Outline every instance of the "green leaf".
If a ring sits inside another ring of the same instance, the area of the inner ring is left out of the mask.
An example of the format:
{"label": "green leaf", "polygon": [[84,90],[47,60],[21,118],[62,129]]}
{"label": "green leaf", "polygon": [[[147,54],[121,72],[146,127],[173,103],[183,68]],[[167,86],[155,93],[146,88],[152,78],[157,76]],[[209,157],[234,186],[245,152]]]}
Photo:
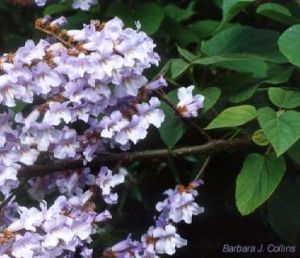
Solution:
{"label": "green leaf", "polygon": [[221,56],[227,54],[238,54],[243,57],[247,58],[251,57],[256,59],[278,63],[285,63],[286,59],[281,54],[278,49],[277,42],[279,35],[279,33],[275,31],[262,29],[258,29],[246,26],[234,26],[219,32],[213,37],[209,40],[204,43],[201,49],[203,53],[209,56]]}
{"label": "green leaf", "polygon": [[294,67],[290,66],[286,67],[284,66],[283,68],[283,65],[269,64],[268,71],[267,79],[263,80],[263,82],[271,84],[281,84],[287,82],[290,78],[294,69]]}
{"label": "green leaf", "polygon": [[300,227],[300,197],[300,178],[299,176],[295,179],[286,177],[272,196],[268,202],[267,209],[267,218],[273,230],[282,238],[292,244],[296,244],[299,239]]}
{"label": "green leaf", "polygon": [[221,23],[219,27],[219,29],[225,24],[238,14],[238,13],[244,9],[250,4],[256,1],[254,0],[223,0],[223,18]]}
{"label": "green leaf", "polygon": [[300,48],[299,44],[300,32],[300,25],[294,25],[286,30],[280,37],[278,41],[279,48],[282,54],[285,55],[289,62],[299,67],[300,67]]}
{"label": "green leaf", "polygon": [[219,21],[215,20],[203,20],[201,21],[197,21],[189,25],[189,28],[200,40],[206,38],[210,37],[218,27],[220,23]]}
{"label": "green leaf", "polygon": [[134,12],[127,4],[119,2],[120,3],[115,2],[111,2],[108,7],[105,13],[106,17],[112,17],[116,16],[123,20],[126,26],[133,26],[135,20],[134,19]]}
{"label": "green leaf", "polygon": [[256,131],[252,134],[252,141],[257,145],[262,146],[266,146],[270,143],[269,142],[262,130],[263,129],[260,129]]}
{"label": "green leaf", "polygon": [[177,59],[173,59],[171,63],[171,75],[172,79],[176,79],[182,75],[188,69],[189,65],[189,63],[188,63],[182,59],[178,58]]}
{"label": "green leaf", "polygon": [[247,73],[252,74],[252,76],[260,78],[264,78],[267,76],[268,72],[268,66],[265,61],[254,59],[252,57],[248,57],[242,54],[223,54],[225,55],[199,58],[192,61],[192,64],[201,65],[213,65],[217,67],[221,67],[226,69],[233,70],[243,73]]}
{"label": "green leaf", "polygon": [[238,54],[225,54],[223,55],[217,56],[203,57],[196,59],[191,63],[193,64],[206,65],[210,65],[220,63],[218,62],[233,61],[245,61],[246,59],[240,55]]}
{"label": "green leaf", "polygon": [[138,5],[133,9],[127,5],[129,4],[112,2],[108,7],[105,14],[108,17],[115,16],[119,17],[125,22],[126,26],[133,27],[135,21],[140,21],[141,25],[141,29],[145,32],[150,35],[155,33],[159,28],[161,24],[164,17],[164,13],[160,6],[155,3],[147,3]]}
{"label": "green leaf", "polygon": [[170,112],[165,112],[166,117],[164,122],[160,128],[159,130],[161,138],[166,145],[171,150],[182,137],[186,131],[187,130],[187,126],[182,121],[179,117],[174,114],[170,114]]}
{"label": "green leaf", "polygon": [[186,60],[190,62],[195,59],[197,58],[194,54],[185,49],[184,49],[179,46],[177,46],[177,50],[182,57],[186,59]]}
{"label": "green leaf", "polygon": [[218,128],[233,127],[240,126],[252,120],[256,117],[256,108],[250,105],[240,105],[242,106],[237,106],[228,108],[223,111],[208,125],[206,129],[213,129]]}
{"label": "green leaf", "polygon": [[72,7],[70,3],[61,3],[59,4],[53,4],[49,5],[44,9],[43,14],[44,16],[47,15],[61,14],[62,13],[69,10],[72,10]]}
{"label": "green leaf", "polygon": [[291,90],[286,90],[281,88],[277,88],[271,87],[270,89],[269,87],[268,94],[270,99],[273,104],[279,107],[290,109],[295,108],[300,106],[300,93],[299,91]]}
{"label": "green leaf", "polygon": [[[166,103],[161,103],[161,107],[165,114],[165,119],[162,125],[159,129],[159,132],[162,140],[166,145],[171,150],[182,137],[188,128],[186,124],[183,122],[181,118],[177,116],[174,112]],[[177,89],[168,93],[167,95],[172,102],[172,103],[176,103],[178,102],[177,95]]]}
{"label": "green leaf", "polygon": [[141,29],[145,32],[150,35],[155,33],[159,28],[162,22],[164,15],[164,14],[160,6],[155,3],[144,3],[146,4],[139,5],[135,10],[135,12],[134,19],[140,21],[141,23]]}
{"label": "green leaf", "polygon": [[257,84],[255,85],[254,85],[241,89],[235,93],[233,95],[229,96],[228,100],[232,103],[238,103],[243,102],[251,98],[255,93],[259,85]]}
{"label": "green leaf", "polygon": [[278,75],[274,75],[269,73],[274,70],[272,68],[270,72],[270,63],[257,59],[256,59],[251,56],[246,55],[242,54],[225,54],[220,56],[202,57],[193,60],[190,62],[194,65],[214,65],[214,66],[236,71],[242,73],[246,74],[247,73],[253,77],[266,80],[271,83],[277,83],[277,81],[286,79],[290,75],[281,75],[280,71]]}
{"label": "green leaf", "polygon": [[191,4],[185,9],[181,8],[174,4],[169,4],[165,6],[163,10],[164,10],[166,16],[168,16],[178,22],[180,22],[190,18],[195,12],[193,10],[194,3],[192,1]]}
{"label": "green leaf", "polygon": [[68,22],[65,27],[67,28],[65,29],[72,29],[77,28],[81,26],[83,25],[81,24],[87,23],[89,22],[92,16],[91,15],[89,12],[78,12],[73,15],[68,17]]}
{"label": "green leaf", "polygon": [[166,18],[164,19],[161,27],[161,30],[163,33],[165,37],[166,35],[175,41],[175,43],[183,47],[187,47],[190,43],[199,42],[198,38],[188,27],[183,25],[184,24],[179,23],[172,19],[168,17],[164,17]]}
{"label": "green leaf", "polygon": [[241,56],[243,60],[230,60],[216,63],[215,65],[216,67],[220,67],[225,69],[237,71],[243,73],[248,73],[252,75],[253,77],[258,78],[264,78],[267,76],[268,72],[268,67],[267,63],[261,60],[254,59],[250,57],[246,58],[242,56]]}
{"label": "green leaf", "polygon": [[205,97],[204,102],[204,106],[202,110],[200,111],[203,115],[205,113],[214,106],[220,97],[221,95],[221,91],[219,88],[215,87],[211,87],[207,88],[202,91],[199,93]]}
{"label": "green leaf", "polygon": [[268,107],[258,109],[258,120],[261,127],[264,133],[274,148],[277,155],[278,156],[282,154],[288,150],[300,137],[300,112],[290,110],[290,111],[276,113],[274,110]]}
{"label": "green leaf", "polygon": [[284,158],[282,157],[277,158],[274,154],[270,154],[263,156],[259,154],[253,153],[248,155],[244,162],[243,166],[239,175],[236,182],[236,188],[235,195],[237,208],[242,215],[246,215],[251,213],[257,208],[265,202],[272,194],[276,188],[279,184],[283,176],[286,169]]}
{"label": "green leaf", "polygon": [[292,14],[288,8],[282,5],[275,3],[264,3],[259,6],[256,11],[259,14],[266,17],[278,22],[290,25],[298,22],[297,21],[297,20]]}

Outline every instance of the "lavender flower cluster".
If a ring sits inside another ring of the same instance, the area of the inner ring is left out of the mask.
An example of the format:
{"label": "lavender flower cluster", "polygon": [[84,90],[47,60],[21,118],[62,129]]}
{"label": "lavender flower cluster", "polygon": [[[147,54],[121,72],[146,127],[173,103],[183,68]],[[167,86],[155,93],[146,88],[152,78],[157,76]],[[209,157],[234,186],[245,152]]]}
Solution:
{"label": "lavender flower cluster", "polygon": [[[67,181],[69,177],[61,178],[56,178],[56,183],[60,194],[65,193],[65,190],[69,190],[68,194],[58,196],[49,208],[45,200],[41,200],[39,209],[34,207],[30,208],[18,205],[18,203],[14,202],[9,203],[5,208],[1,219],[3,223],[0,227],[0,255],[4,258],[8,257],[23,258],[41,257],[45,258],[58,257],[72,257],[77,249],[81,249],[81,257],[92,257],[92,249],[88,248],[91,241],[91,234],[95,233],[98,224],[111,218],[111,214],[107,209],[101,212],[96,212],[93,200],[94,191],[88,190],[84,191],[80,186],[80,180]],[[112,175],[112,171],[106,167],[102,167],[97,177],[91,178],[89,184],[98,186],[106,203],[116,203],[118,196],[116,193],[110,191],[117,185],[123,183],[127,172],[123,169],[120,169],[119,173]],[[70,194],[70,189],[74,189],[73,194]],[[62,184],[65,189],[60,189]],[[68,185],[63,184],[64,182]]]}
{"label": "lavender flower cluster", "polygon": [[[73,0],[72,7],[75,9],[80,9],[84,11],[86,11],[90,9],[91,7],[92,6],[97,4],[97,0]],[[47,0],[34,0],[37,5],[40,6],[44,6],[47,2]]]}
{"label": "lavender flower cluster", "polygon": [[[108,147],[117,147],[123,150],[129,149],[131,145],[146,137],[149,126],[153,125],[159,128],[164,119],[164,113],[159,109],[160,101],[155,97],[144,98],[143,92],[148,92],[166,85],[165,79],[160,78],[150,83],[142,73],[153,64],[158,65],[159,57],[153,50],[156,44],[144,33],[130,28],[124,29],[122,21],[116,17],[103,25],[96,21],[92,21],[81,30],[60,31],[60,38],[56,41],[52,37],[45,40],[41,40],[36,44],[32,41],[27,41],[24,47],[19,48],[13,55],[7,54],[0,58],[0,104],[12,108],[16,106],[18,102],[23,102],[33,104],[28,111],[14,115],[11,111],[0,114],[0,119],[2,123],[0,138],[0,191],[7,194],[18,185],[17,172],[21,167],[20,162],[28,166],[33,164],[41,153],[53,153],[52,158],[64,160],[84,158],[86,162],[91,161],[95,153],[103,151]],[[52,35],[58,36],[54,34],[58,26],[65,22],[64,17],[51,21],[49,16],[37,21],[36,26]],[[73,124],[79,121],[85,124],[85,129],[81,135],[74,129]]]}
{"label": "lavender flower cluster", "polygon": [[169,189],[165,193],[168,197],[162,202],[158,202],[155,209],[161,213],[156,219],[155,226],[151,226],[146,233],[141,237],[141,241],[132,241],[130,234],[125,241],[123,240],[104,252],[104,257],[107,258],[113,257],[120,258],[159,258],[159,256],[164,254],[173,255],[176,251],[176,249],[187,245],[187,240],[183,239],[177,232],[176,223],[183,221],[188,224],[192,223],[192,215],[198,215],[204,212],[204,208],[199,206],[195,201],[195,198],[199,193],[195,190],[203,181],[193,181],[186,187],[180,185],[174,190]]}
{"label": "lavender flower cluster", "polygon": [[[152,96],[152,92],[168,85],[162,76],[150,82],[143,74],[144,70],[160,63],[160,58],[154,50],[155,44],[146,34],[138,29],[124,28],[123,22],[117,17],[105,23],[92,21],[80,30],[64,30],[60,27],[66,23],[64,16],[52,21],[50,16],[36,20],[36,28],[46,33],[49,37],[35,42],[29,40],[13,54],[9,53],[0,57],[0,104],[4,111],[0,115],[0,192],[6,197],[20,184],[18,172],[21,168],[31,166],[44,159],[54,163],[58,160],[82,160],[87,165],[94,157],[110,149],[127,150],[134,144],[146,137],[150,126],[160,127],[164,119],[164,114],[160,107],[160,99]],[[43,177],[36,177],[29,180],[29,193],[32,198],[40,202],[40,207],[27,208],[12,200],[2,207],[0,218],[0,257],[30,258],[35,257],[72,257],[79,249],[82,257],[92,257],[92,251],[89,247],[91,240],[90,236],[97,228],[97,224],[110,218],[112,214],[106,209],[97,212],[93,199],[99,191],[105,205],[117,204],[118,194],[111,189],[124,182],[127,171],[121,168],[116,174],[103,165],[97,175],[88,167],[81,169],[53,173]],[[195,181],[188,188],[179,187],[174,191],[168,191],[168,198],[156,207],[161,213],[155,227],[146,234],[140,244],[133,243],[138,253],[145,255],[136,257],[154,257],[162,253],[172,254],[176,247],[182,246],[186,242],[178,236],[174,224],[182,220],[190,224],[192,215],[199,214],[202,210],[193,200],[197,194],[194,188],[199,184]],[[193,86],[178,89],[178,110],[184,117],[193,117],[197,115],[197,110],[203,106],[203,95],[192,96]],[[163,239],[171,242],[171,247],[164,251],[159,246],[164,244]],[[45,197],[58,194],[52,205]],[[20,112],[16,112],[20,104],[29,104]],[[153,246],[145,247],[145,243],[151,239]]]}

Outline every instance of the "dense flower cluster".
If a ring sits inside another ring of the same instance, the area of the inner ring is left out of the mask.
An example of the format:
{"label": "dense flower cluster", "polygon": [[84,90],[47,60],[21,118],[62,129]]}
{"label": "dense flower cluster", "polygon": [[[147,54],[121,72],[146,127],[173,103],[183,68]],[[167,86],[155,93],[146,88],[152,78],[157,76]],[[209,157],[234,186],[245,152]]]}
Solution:
{"label": "dense flower cluster", "polygon": [[[112,217],[108,209],[101,212],[95,212],[95,205],[93,201],[93,192],[89,190],[84,191],[80,186],[78,178],[69,183],[70,176],[57,175],[55,184],[61,194],[68,192],[68,195],[59,195],[49,208],[45,200],[40,201],[40,210],[34,207],[30,208],[20,206],[15,202],[8,204],[5,208],[1,219],[2,223],[0,229],[0,251],[1,257],[13,257],[17,258],[30,257],[69,257],[68,254],[73,254],[79,249],[83,252],[90,255],[82,254],[82,257],[92,257],[92,250],[88,248],[91,241],[91,236],[97,228],[97,223],[103,222]],[[126,172],[124,169],[120,169],[119,173],[112,175],[112,171],[106,167],[102,167],[97,177],[90,178],[89,185],[98,185],[105,202],[111,204],[116,202],[118,197],[116,193],[111,192],[113,187],[124,182]]]}
{"label": "dense flower cluster", "polygon": [[[146,77],[142,75],[144,69],[148,68],[153,64],[158,65],[159,57],[153,50],[155,46],[152,40],[144,33],[130,28],[124,29],[122,21],[117,17],[104,24],[94,21],[80,30],[72,30],[64,32],[64,38],[68,37],[68,44],[63,38],[42,40],[36,44],[32,41],[27,41],[24,47],[19,48],[14,55],[6,54],[0,60],[0,103],[10,108],[16,106],[18,101],[34,104],[33,108],[25,113],[19,113],[14,116],[11,112],[1,114],[0,118],[2,122],[0,138],[0,191],[7,194],[11,188],[15,188],[18,184],[16,177],[21,162],[27,165],[32,165],[37,159],[41,152],[53,153],[53,157],[57,159],[75,159],[84,157],[85,161],[90,161],[94,153],[103,151],[108,147],[118,147],[122,149],[129,149],[131,145],[146,137],[149,126],[153,125],[159,128],[164,118],[164,113],[159,109],[160,101],[155,97],[151,97],[146,93],[166,85],[165,79],[161,78],[149,83]],[[52,21],[48,16],[37,21],[37,27],[52,35],[66,19],[62,18]],[[72,126],[76,121],[82,121],[87,126],[81,135]],[[13,126],[17,122],[17,127]]]}
{"label": "dense flower cluster", "polygon": [[[167,85],[165,79],[161,76],[150,82],[143,74],[144,70],[159,63],[159,56],[154,50],[155,44],[146,34],[138,29],[123,28],[123,22],[117,17],[105,23],[92,21],[80,30],[62,30],[61,26],[67,22],[63,16],[53,21],[49,16],[36,20],[36,28],[46,33],[49,38],[40,40],[36,43],[29,40],[13,54],[4,54],[0,59],[0,104],[3,110],[0,114],[0,192],[7,196],[19,185],[18,170],[45,161],[54,163],[58,160],[82,160],[86,165],[97,155],[112,149],[119,151],[130,149],[132,145],[145,138],[150,126],[160,127],[164,119],[164,114],[160,107],[160,100],[151,93]],[[30,258],[35,257],[71,257],[76,252],[81,252],[82,257],[92,257],[92,251],[89,247],[91,240],[90,235],[94,233],[98,223],[111,217],[108,210],[97,211],[93,201],[94,195],[100,194],[105,205],[117,204],[118,194],[111,189],[124,182],[127,171],[120,168],[118,173],[114,173],[108,167],[102,166],[97,174],[87,166],[85,168],[52,173],[43,177],[36,177],[29,180],[29,193],[32,198],[40,202],[40,208],[28,208],[10,200],[2,209],[0,215],[0,257]],[[156,257],[156,254],[171,254],[175,252],[175,247],[181,247],[186,243],[176,232],[174,224],[183,220],[190,224],[192,215],[199,214],[203,210],[193,201],[197,193],[194,189],[199,183],[194,181],[188,188],[177,187],[175,191],[167,191],[168,198],[157,206],[157,210],[161,212],[154,227],[143,237],[140,243],[127,240],[142,257]],[[186,98],[184,89],[179,89],[179,97],[178,109],[184,117],[194,116],[202,105],[203,97],[191,95],[193,88],[189,86]],[[45,200],[49,195],[56,198],[53,203]],[[165,241],[170,241],[170,246],[164,250]],[[119,247],[115,247],[110,250],[116,254]]]}
{"label": "dense flower cluster", "polygon": [[[73,0],[72,7],[75,9],[80,9],[86,11],[90,9],[91,7],[92,6],[97,4],[97,0]],[[40,6],[44,6],[46,4],[47,0],[34,0],[37,5]]]}
{"label": "dense flower cluster", "polygon": [[195,190],[203,181],[193,181],[186,187],[181,185],[177,186],[175,190],[170,189],[165,192],[167,198],[162,202],[157,203],[156,208],[161,214],[156,219],[156,224],[148,229],[147,233],[142,236],[140,241],[136,241],[132,240],[130,234],[125,241],[123,240],[104,252],[104,257],[111,258],[109,257],[125,258],[157,258],[161,255],[165,254],[172,255],[176,252],[176,248],[184,247],[188,242],[177,233],[176,225],[175,224],[183,221],[189,224],[192,222],[192,216],[197,215],[204,212],[204,208],[199,206],[195,201],[195,198],[199,193]]}

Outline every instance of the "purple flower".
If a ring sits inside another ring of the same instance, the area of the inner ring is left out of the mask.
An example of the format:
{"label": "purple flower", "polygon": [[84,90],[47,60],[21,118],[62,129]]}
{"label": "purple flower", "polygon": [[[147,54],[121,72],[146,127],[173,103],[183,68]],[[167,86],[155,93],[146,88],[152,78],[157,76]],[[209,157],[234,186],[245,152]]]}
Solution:
{"label": "purple flower", "polygon": [[151,233],[151,236],[156,239],[155,248],[158,254],[165,254],[172,255],[176,252],[176,248],[180,248],[186,245],[187,245],[187,240],[186,240],[182,238],[176,233],[176,229],[173,225],[169,224],[164,227],[165,228],[158,227],[153,229]]}
{"label": "purple flower", "polygon": [[60,75],[52,69],[47,64],[43,62],[39,62],[33,69],[34,81],[37,87],[39,92],[43,94],[48,94],[51,90],[52,87],[56,87],[60,86],[63,81]]}
{"label": "purple flower", "polygon": [[0,75],[0,103],[1,103],[9,107],[13,107],[16,105],[15,100],[15,98],[20,98],[20,96],[24,95],[25,91],[24,87],[19,84],[15,84],[11,82],[9,76],[6,74],[2,75]]}
{"label": "purple flower", "polygon": [[70,158],[74,158],[76,155],[76,151],[78,147],[79,149],[79,144],[77,140],[77,134],[75,130],[65,127],[62,131],[61,137],[59,140],[59,145],[55,147],[54,152],[54,157],[60,159]]}
{"label": "purple flower", "polygon": [[67,24],[67,19],[63,16],[60,17],[50,22],[50,26],[57,27],[59,27]]}
{"label": "purple flower", "polygon": [[115,139],[116,142],[122,145],[128,144],[128,140],[130,140],[135,144],[141,139],[145,138],[147,134],[147,123],[138,116],[137,115],[133,115],[130,120],[129,123],[116,134]]}
{"label": "purple flower", "polygon": [[97,0],[73,0],[72,8],[73,7],[75,9],[80,9],[84,11],[85,11],[89,10],[91,6],[97,4]]}
{"label": "purple flower", "polygon": [[147,90],[155,90],[163,88],[161,87],[165,87],[167,86],[167,82],[166,81],[163,77],[162,74],[159,78],[149,83],[145,86]]}
{"label": "purple flower", "polygon": [[115,94],[119,97],[123,97],[129,95],[133,96],[137,96],[138,92],[139,89],[146,85],[147,81],[146,77],[145,77],[141,75],[136,75],[138,76],[129,76],[122,79],[120,83],[115,89]]}
{"label": "purple flower", "polygon": [[34,253],[39,251],[42,248],[40,242],[40,235],[35,233],[27,232],[23,235],[18,234],[15,239],[15,241],[12,247],[12,255],[16,258],[31,258],[35,257]]}
{"label": "purple flower", "polygon": [[37,45],[31,40],[26,41],[26,42],[24,47],[21,47],[16,51],[14,59],[14,64],[24,64],[29,65],[34,61],[38,61],[42,60],[46,53],[45,50],[50,45],[47,41],[43,40],[40,40]]}
{"label": "purple flower", "polygon": [[164,120],[165,116],[162,110],[158,108],[160,106],[160,102],[157,97],[151,97],[151,98],[148,103],[142,103],[137,105],[136,107],[138,111],[138,113],[142,118],[145,122],[145,123],[149,125],[151,124],[155,126],[157,128],[159,128]]}
{"label": "purple flower", "polygon": [[111,193],[112,188],[124,182],[126,174],[127,174],[126,170],[122,169],[118,174],[113,175],[111,170],[106,167],[101,167],[100,171],[96,179],[96,183],[100,188],[102,192],[102,194],[105,199],[104,199],[108,204],[112,204],[116,203],[117,199],[117,194],[115,193],[116,194]]}
{"label": "purple flower", "polygon": [[39,6],[44,6],[46,4],[47,0],[35,0],[36,4]]}
{"label": "purple flower", "polygon": [[107,138],[111,138],[118,132],[119,132],[129,123],[128,120],[123,117],[120,111],[115,111],[111,113],[110,116],[103,117],[100,123],[100,127],[104,128],[103,129],[101,133],[101,136]]}
{"label": "purple flower", "polygon": [[193,89],[194,91],[194,86],[190,86],[186,88],[184,87],[179,88],[177,94],[179,101],[178,105],[177,103],[177,108],[180,114],[185,117],[196,117],[198,114],[198,109],[202,108],[204,100],[204,96],[203,96],[199,94],[194,96],[192,94]]}
{"label": "purple flower", "polygon": [[20,206],[19,209],[20,218],[12,223],[8,228],[11,231],[16,232],[22,230],[20,229],[24,229],[28,231],[36,232],[36,228],[41,226],[44,219],[45,205],[42,201],[41,203],[41,211],[34,207],[28,209],[28,208]]}
{"label": "purple flower", "polygon": [[48,105],[49,109],[46,112],[43,119],[43,122],[50,125],[55,125],[55,126],[59,125],[63,120],[65,123],[69,123],[72,119],[72,115],[71,111],[68,107],[69,102],[66,102],[68,101],[62,103],[58,102],[55,102],[51,101]]}

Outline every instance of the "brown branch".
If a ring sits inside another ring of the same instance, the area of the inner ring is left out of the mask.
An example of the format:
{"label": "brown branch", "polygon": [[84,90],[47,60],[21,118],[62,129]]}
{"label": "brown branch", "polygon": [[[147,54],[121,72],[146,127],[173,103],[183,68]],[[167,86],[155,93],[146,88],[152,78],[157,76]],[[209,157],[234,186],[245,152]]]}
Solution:
{"label": "brown branch", "polygon": [[158,89],[155,93],[159,99],[160,99],[165,102],[168,106],[174,110],[175,114],[179,116],[184,122],[194,128],[202,135],[208,140],[206,141],[211,141],[212,139],[209,134],[208,134],[196,123],[192,120],[182,116],[175,105],[172,103],[164,92],[160,92]]}
{"label": "brown branch", "polygon": [[[202,145],[183,147],[171,150],[165,149],[160,149],[143,151],[131,152],[127,152],[115,153],[105,152],[98,154],[96,158],[86,166],[95,167],[100,165],[109,164],[114,164],[118,161],[122,161],[122,164],[129,163],[133,161],[165,158],[169,156],[178,157],[187,155],[192,154],[214,154],[222,151],[229,150],[241,149],[243,147],[248,147],[252,145],[252,140],[248,138],[242,138],[230,140],[212,140],[209,142]],[[70,160],[68,161],[62,161],[57,163],[45,165],[35,165],[27,167],[22,168],[19,172],[19,176],[27,178],[37,176],[42,176],[57,172],[62,171],[81,168],[85,167],[82,160]]]}

